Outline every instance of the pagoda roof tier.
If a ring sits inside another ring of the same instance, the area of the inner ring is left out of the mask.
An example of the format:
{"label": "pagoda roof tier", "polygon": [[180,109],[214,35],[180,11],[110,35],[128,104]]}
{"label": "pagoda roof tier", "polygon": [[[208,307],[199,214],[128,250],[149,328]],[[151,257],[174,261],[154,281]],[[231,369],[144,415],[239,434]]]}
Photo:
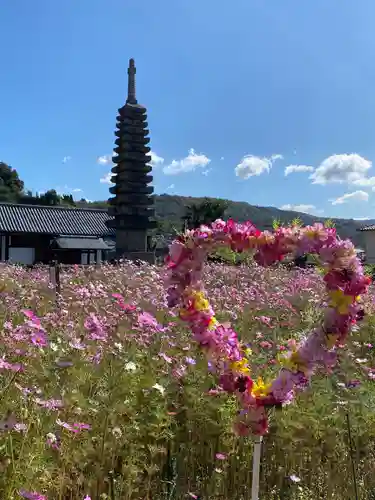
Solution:
{"label": "pagoda roof tier", "polygon": [[126,126],[129,125],[146,127],[148,124],[146,120],[147,118],[145,114],[142,118],[140,117],[133,118],[129,117],[125,117],[117,116],[117,126],[119,127],[122,125]]}
{"label": "pagoda roof tier", "polygon": [[149,219],[149,217],[139,216],[123,216],[120,218],[116,217],[108,220],[107,225],[109,228],[122,229],[128,229],[139,230],[152,229],[157,227],[157,223],[154,219]]}
{"label": "pagoda roof tier", "polygon": [[120,207],[128,205],[134,208],[152,207],[154,204],[154,196],[140,193],[136,194],[137,193],[116,193],[116,196],[109,199],[108,201],[110,205],[115,205]]}
{"label": "pagoda roof tier", "polygon": [[136,172],[128,170],[122,171],[118,173],[114,170],[118,167],[113,167],[112,171],[116,180],[116,184],[123,186],[127,185],[132,188],[136,189],[142,186],[145,186],[149,184],[153,181],[153,176],[146,173],[140,172]]}
{"label": "pagoda roof tier", "polygon": [[[145,137],[149,134],[149,130],[147,129],[143,129],[139,127],[127,126],[124,130],[118,129],[115,131],[115,135],[120,138],[126,133],[131,134],[137,136],[141,138]],[[135,140],[134,138],[131,140]]]}
{"label": "pagoda roof tier", "polygon": [[136,216],[153,217],[155,214],[155,209],[151,206],[142,206],[138,207],[130,206],[125,204],[119,205],[114,202],[112,197],[108,200],[109,204],[108,212],[113,216],[119,217],[128,216],[132,216],[132,215]]}
{"label": "pagoda roof tier", "polygon": [[150,147],[143,144],[138,143],[138,144],[126,142],[125,142],[120,146],[118,146],[113,150],[117,153],[121,153],[125,151],[132,151],[146,154],[150,152],[151,148]]}
{"label": "pagoda roof tier", "polygon": [[125,133],[115,140],[115,145],[120,146],[125,143],[140,144],[144,145],[149,143],[150,142],[150,138],[137,135],[132,135],[128,133]]}
{"label": "pagoda roof tier", "polygon": [[[152,159],[151,155],[148,155],[144,153],[135,151],[121,151],[118,155],[113,157],[112,159],[113,163],[118,164],[128,161],[138,162],[144,164],[145,164],[149,163]],[[150,151],[150,148],[146,148],[149,149]]]}
{"label": "pagoda roof tier", "polygon": [[132,104],[127,102],[124,106],[118,109],[119,114],[122,116],[127,116],[137,114],[145,114],[147,111],[146,107],[142,105],[138,104]]}
{"label": "pagoda roof tier", "polygon": [[136,134],[144,135],[143,132],[147,130],[148,123],[146,121],[144,124],[140,123],[132,123],[128,124],[122,123],[118,123],[116,126],[116,131],[118,131],[122,133],[126,133],[128,132]]}
{"label": "pagoda roof tier", "polygon": [[121,183],[116,185],[109,188],[110,193],[115,195],[118,194],[133,194],[131,193],[150,195],[154,192],[153,186],[148,186],[143,183],[133,183],[127,182],[126,185]]}
{"label": "pagoda roof tier", "polygon": [[[136,180],[143,181],[142,177],[143,173],[145,175],[151,172],[153,168],[149,165],[144,163],[137,163],[126,161],[114,165],[111,170],[113,174],[119,174],[119,179],[123,180],[127,179],[131,180],[132,179]],[[129,173],[129,175],[126,174]]]}

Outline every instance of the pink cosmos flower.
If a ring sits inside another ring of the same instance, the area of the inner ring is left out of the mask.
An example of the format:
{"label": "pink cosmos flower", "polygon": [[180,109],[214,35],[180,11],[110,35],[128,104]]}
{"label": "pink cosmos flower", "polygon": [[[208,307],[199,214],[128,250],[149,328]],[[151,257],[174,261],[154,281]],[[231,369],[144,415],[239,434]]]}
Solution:
{"label": "pink cosmos flower", "polygon": [[215,457],[216,457],[217,460],[221,460],[222,461],[227,459],[227,455],[222,453],[216,453]]}
{"label": "pink cosmos flower", "polygon": [[44,333],[42,332],[36,332],[31,335],[31,342],[35,345],[40,346],[38,347],[43,347],[47,346],[48,342],[47,341]]}
{"label": "pink cosmos flower", "polygon": [[2,369],[16,372],[21,371],[23,370],[23,366],[21,364],[17,363],[13,364],[8,362],[3,359],[5,358],[0,358],[0,370],[2,370]]}
{"label": "pink cosmos flower", "polygon": [[271,318],[270,318],[266,316],[259,316],[254,318],[259,321],[269,327],[271,327]]}
{"label": "pink cosmos flower", "polygon": [[57,450],[60,448],[61,442],[59,436],[53,433],[48,433],[46,437],[46,442],[47,446],[53,449]]}
{"label": "pink cosmos flower", "polygon": [[88,424],[82,423],[75,423],[71,424],[64,422],[59,419],[57,419],[56,423],[61,426],[70,431],[74,433],[78,433],[83,430],[90,430],[91,428],[92,427]]}
{"label": "pink cosmos flower", "polygon": [[47,409],[52,410],[57,410],[63,407],[63,401],[61,400],[53,399],[47,400],[43,400],[39,398],[35,398],[34,401],[40,406]]}
{"label": "pink cosmos flower", "polygon": [[42,493],[27,491],[23,489],[22,488],[19,492],[19,494],[20,496],[29,500],[47,500],[47,498],[46,496],[41,494]]}
{"label": "pink cosmos flower", "polygon": [[39,326],[40,326],[40,319],[36,316],[34,312],[30,310],[23,310],[22,312],[34,325]]}
{"label": "pink cosmos flower", "polygon": [[271,349],[272,347],[272,343],[271,343],[267,341],[263,341],[259,343],[260,347],[266,349]]}
{"label": "pink cosmos flower", "polygon": [[161,352],[159,353],[159,357],[160,357],[166,361],[166,362],[170,364],[171,362],[172,364],[172,358],[166,355],[165,353]]}
{"label": "pink cosmos flower", "polygon": [[147,312],[143,312],[138,315],[138,324],[142,327],[149,327],[157,329],[155,330],[159,330],[161,329],[161,325],[157,322],[156,318]]}

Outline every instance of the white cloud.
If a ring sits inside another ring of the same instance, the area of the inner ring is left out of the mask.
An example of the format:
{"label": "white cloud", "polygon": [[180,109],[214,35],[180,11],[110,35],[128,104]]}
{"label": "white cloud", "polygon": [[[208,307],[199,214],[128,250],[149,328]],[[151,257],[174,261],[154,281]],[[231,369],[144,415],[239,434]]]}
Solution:
{"label": "white cloud", "polygon": [[354,181],[353,182],[352,184],[361,187],[372,187],[373,191],[374,190],[375,184],[375,177],[368,177],[370,178],[363,177],[365,178],[361,178]]}
{"label": "white cloud", "polygon": [[340,197],[334,200],[332,200],[332,205],[336,205],[341,204],[352,201],[362,201],[367,202],[369,198],[369,194],[367,192],[360,190],[351,193],[347,193]]}
{"label": "white cloud", "polygon": [[310,214],[316,214],[321,213],[324,211],[322,210],[318,210],[314,205],[310,204],[295,204],[297,205],[291,204],[285,204],[280,207],[281,210],[292,211],[305,213]]}
{"label": "white cloud", "polygon": [[168,190],[173,190],[175,188],[175,184],[172,184],[168,186],[167,189]]}
{"label": "white cloud", "polygon": [[97,163],[101,165],[107,165],[112,163],[112,155],[110,154],[106,155],[100,156],[97,158]]}
{"label": "white cloud", "polygon": [[313,184],[344,183],[354,183],[365,178],[372,165],[371,161],[364,158],[357,154],[340,154],[338,155],[332,155],[324,160],[310,177],[313,181]]}
{"label": "white cloud", "polygon": [[202,175],[208,176],[209,174],[212,170],[212,168],[209,168],[207,169],[203,171],[202,170]]}
{"label": "white cloud", "polygon": [[152,167],[156,167],[163,164],[165,160],[164,159],[164,158],[159,156],[153,151],[152,151],[148,154],[151,156],[151,160],[149,163]]}
{"label": "white cloud", "polygon": [[283,155],[279,154],[275,154],[271,155],[271,158],[270,158],[272,162],[274,162],[278,160],[282,160],[283,159]]}
{"label": "white cloud", "polygon": [[283,158],[282,155],[276,154],[268,158],[263,156],[263,158],[251,155],[247,155],[243,157],[241,161],[235,168],[235,175],[245,180],[253,176],[258,176],[265,172],[269,172],[274,162],[275,161]]}
{"label": "white cloud", "polygon": [[221,157],[220,160],[223,161],[224,159],[224,157]]}
{"label": "white cloud", "polygon": [[297,165],[291,164],[293,165],[290,165],[285,168],[285,176],[287,176],[292,173],[303,172],[310,172],[314,171],[314,167],[306,165]]}
{"label": "white cloud", "polygon": [[174,160],[168,165],[163,168],[163,172],[167,175],[172,175],[194,171],[198,168],[205,168],[211,161],[207,156],[201,153],[197,154],[194,149],[190,149],[188,155],[184,158],[180,160]]}
{"label": "white cloud", "polygon": [[100,179],[100,183],[107,184],[112,184],[111,179],[114,174],[112,172],[108,172],[106,175],[101,178]]}
{"label": "white cloud", "polygon": [[63,164],[65,164],[71,160],[73,158],[70,156],[65,156],[62,161]]}
{"label": "white cloud", "polygon": [[78,193],[84,191],[80,188],[72,188],[65,184],[63,188],[58,187],[57,186],[56,191],[63,194],[67,192],[74,193]]}
{"label": "white cloud", "polygon": [[369,217],[354,217],[353,220],[359,221],[363,221],[368,220],[371,218]]}

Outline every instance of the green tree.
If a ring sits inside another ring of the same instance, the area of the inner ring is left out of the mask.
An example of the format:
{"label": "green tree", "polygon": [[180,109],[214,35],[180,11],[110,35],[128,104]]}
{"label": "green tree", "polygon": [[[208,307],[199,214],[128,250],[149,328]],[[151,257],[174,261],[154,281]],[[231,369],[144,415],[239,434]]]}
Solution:
{"label": "green tree", "polygon": [[51,206],[55,206],[60,204],[61,200],[60,196],[57,194],[56,190],[52,189],[51,189],[42,194],[39,199],[40,204],[45,205]]}
{"label": "green tree", "polygon": [[228,204],[225,200],[205,198],[202,202],[192,204],[187,206],[185,214],[183,217],[186,226],[190,229],[198,227],[202,224],[209,224],[213,222],[218,219],[223,217],[226,209],[228,208]]}
{"label": "green tree", "polygon": [[74,200],[72,195],[70,194],[64,194],[60,197],[62,205],[76,206],[76,204]]}
{"label": "green tree", "polygon": [[21,196],[23,192],[24,187],[24,183],[19,177],[17,171],[10,166],[3,162],[0,162],[0,201],[7,202],[17,202]]}

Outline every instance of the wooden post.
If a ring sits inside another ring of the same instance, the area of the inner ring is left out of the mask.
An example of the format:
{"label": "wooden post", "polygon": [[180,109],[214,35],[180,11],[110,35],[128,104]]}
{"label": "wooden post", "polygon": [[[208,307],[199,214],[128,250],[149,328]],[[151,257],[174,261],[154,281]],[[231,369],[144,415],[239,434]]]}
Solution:
{"label": "wooden post", "polygon": [[61,291],[60,276],[60,267],[58,261],[55,260],[51,262],[50,269],[50,280],[54,288],[56,296],[56,300],[58,295],[60,295]]}
{"label": "wooden post", "polygon": [[252,483],[252,491],[251,500],[259,500],[259,492],[260,470],[261,449],[262,443],[262,436],[255,436],[254,442],[253,457]]}
{"label": "wooden post", "polygon": [[54,264],[55,266],[56,285],[56,293],[60,295],[61,293],[60,273],[60,266],[58,261],[56,260]]}

